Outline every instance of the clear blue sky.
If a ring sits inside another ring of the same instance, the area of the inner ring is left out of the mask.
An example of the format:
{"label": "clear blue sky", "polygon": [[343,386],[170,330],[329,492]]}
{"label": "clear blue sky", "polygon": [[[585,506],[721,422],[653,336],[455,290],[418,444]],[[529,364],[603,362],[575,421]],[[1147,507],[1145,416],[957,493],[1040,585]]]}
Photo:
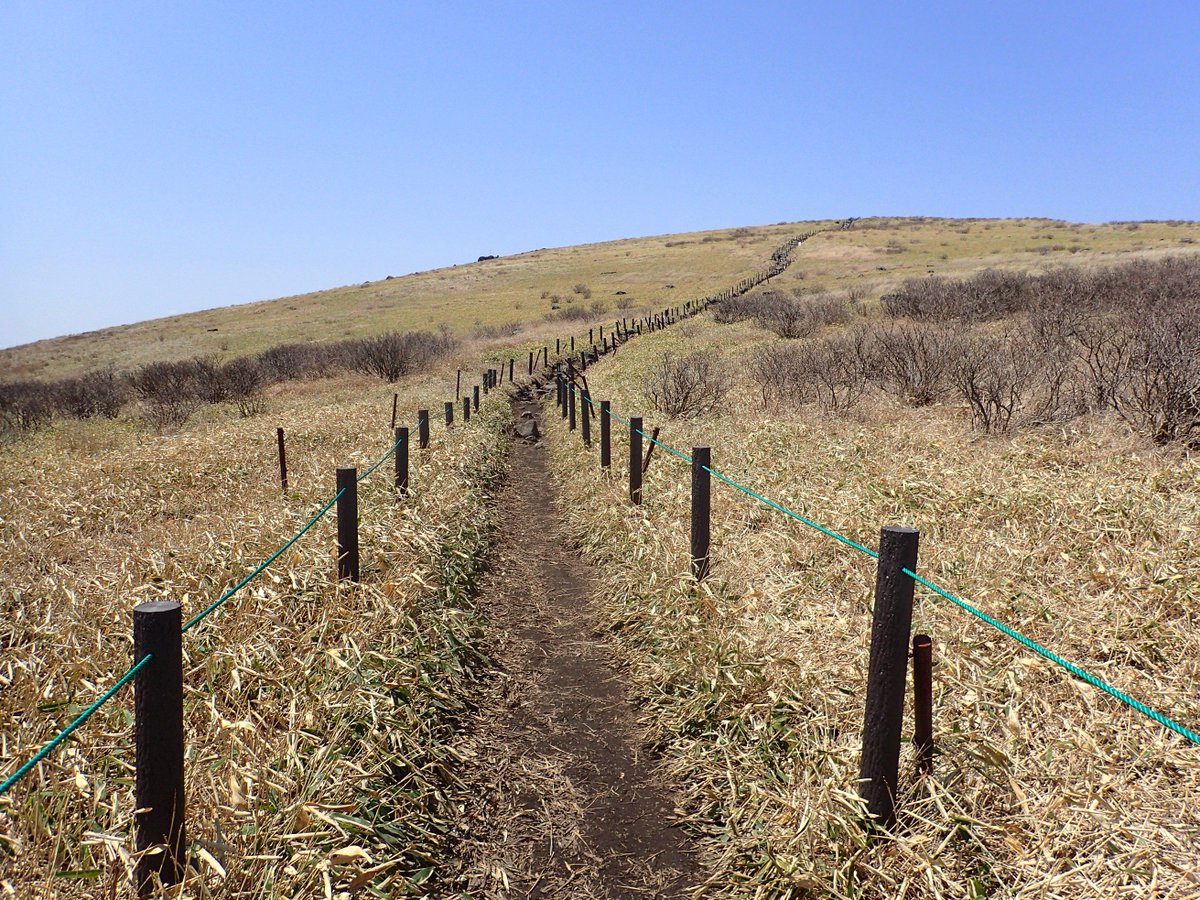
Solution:
{"label": "clear blue sky", "polygon": [[313,290],[528,249],[648,234],[846,215],[1047,216],[1079,220],[1200,217],[1200,2],[1022,2],[522,3],[32,2],[5,0],[0,18],[0,346],[179,312]]}

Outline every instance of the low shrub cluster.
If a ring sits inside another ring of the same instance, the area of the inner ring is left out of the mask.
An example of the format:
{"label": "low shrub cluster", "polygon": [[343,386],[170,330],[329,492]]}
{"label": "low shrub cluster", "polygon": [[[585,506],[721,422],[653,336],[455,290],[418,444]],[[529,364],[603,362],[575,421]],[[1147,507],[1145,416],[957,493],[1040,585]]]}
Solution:
{"label": "low shrub cluster", "polygon": [[812,335],[825,326],[847,322],[851,316],[850,306],[845,298],[824,292],[808,294],[790,295],[774,290],[767,289],[729,298],[715,307],[713,314],[715,320],[726,324],[748,319],[784,338],[800,338]]}
{"label": "low shrub cluster", "polygon": [[280,381],[321,378],[352,372],[372,375],[393,382],[432,363],[455,348],[457,340],[445,331],[394,332],[372,337],[326,342],[280,344],[253,356],[235,358],[223,363],[214,358],[151,362],[125,374],[106,369],[58,381],[17,381],[0,384],[0,431],[25,433],[48,425],[56,418],[83,419],[99,416],[113,419],[130,400],[137,400],[140,417],[157,430],[182,426],[203,404],[234,403],[244,418],[262,412],[265,388]]}

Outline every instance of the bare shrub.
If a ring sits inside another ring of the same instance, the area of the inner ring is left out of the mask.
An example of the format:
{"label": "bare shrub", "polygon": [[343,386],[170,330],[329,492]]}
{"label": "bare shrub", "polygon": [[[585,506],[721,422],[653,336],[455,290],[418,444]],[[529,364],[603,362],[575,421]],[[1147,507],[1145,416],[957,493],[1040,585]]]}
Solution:
{"label": "bare shrub", "polygon": [[583,283],[578,283],[573,286],[573,292],[576,294],[581,296],[585,299],[590,299],[592,295],[592,291],[588,285]]}
{"label": "bare shrub", "polygon": [[394,383],[402,376],[418,370],[433,360],[451,351],[456,341],[444,330],[436,334],[427,331],[405,332],[394,332],[350,342],[351,364],[355,370],[382,378],[390,383]]}
{"label": "bare shrub", "polygon": [[749,362],[750,377],[758,385],[764,405],[783,404],[795,405],[814,401],[826,412],[837,413],[851,409],[863,396],[869,384],[868,376],[874,365],[875,348],[865,329],[858,329],[826,338],[808,341],[769,344],[757,349]]}
{"label": "bare shrub", "polygon": [[58,410],[77,419],[85,419],[97,416],[110,419],[115,418],[128,397],[128,384],[110,368],[94,371],[58,382],[55,388]]}
{"label": "bare shrub", "polygon": [[946,328],[905,323],[876,326],[866,334],[864,340],[873,344],[875,378],[884,386],[891,387],[903,402],[913,406],[929,405],[945,397],[951,389],[951,358],[959,339]]}
{"label": "bare shrub", "polygon": [[1036,362],[1029,352],[1029,337],[1018,332],[1004,332],[992,335],[977,334],[959,341],[953,359],[952,376],[959,395],[969,406],[974,426],[986,432],[1007,432],[1014,415],[1021,407],[1035,380]]}
{"label": "bare shrub", "polygon": [[1180,441],[1192,447],[1200,447],[1200,328],[1197,324],[1194,310],[1180,308],[1153,314],[1131,338],[1128,374],[1118,388],[1116,404],[1119,414],[1160,445]]}
{"label": "bare shrub", "polygon": [[280,344],[261,352],[256,357],[268,381],[279,381],[327,377],[350,368],[347,342],[311,342]]}
{"label": "bare shrub", "polygon": [[546,321],[584,321],[592,319],[596,314],[592,311],[583,307],[573,307],[560,309],[547,314],[544,317]]}
{"label": "bare shrub", "polygon": [[510,322],[496,325],[476,325],[472,331],[472,338],[477,339],[493,340],[515,336],[523,330],[520,322]]}
{"label": "bare shrub", "polygon": [[53,389],[45,383],[33,381],[18,381],[0,384],[0,425],[5,431],[28,432],[47,426],[53,419],[55,399]]}
{"label": "bare shrub", "polygon": [[618,310],[626,310],[631,308],[634,306],[635,302],[634,298],[629,296],[622,296],[617,300],[615,305]]}
{"label": "bare shrub", "polygon": [[262,412],[264,404],[263,392],[268,383],[268,378],[262,367],[256,359],[248,357],[234,358],[222,366],[220,372],[225,395],[237,405],[240,415],[244,418]]}
{"label": "bare shrub", "polygon": [[695,418],[709,413],[719,405],[732,387],[732,380],[726,368],[716,356],[709,352],[697,352],[680,357],[668,352],[662,357],[649,386],[648,392],[656,410],[672,418]]}
{"label": "bare shrub", "polygon": [[142,403],[142,418],[157,430],[182,426],[202,403],[198,386],[196,360],[173,362],[157,362],[143,365],[129,376],[129,383]]}
{"label": "bare shrub", "polygon": [[717,305],[713,314],[716,321],[726,324],[748,319],[782,337],[792,339],[810,336],[822,327],[848,321],[851,315],[845,299],[822,291],[811,294],[802,293],[798,296],[789,296],[773,290],[765,290],[731,298]]}

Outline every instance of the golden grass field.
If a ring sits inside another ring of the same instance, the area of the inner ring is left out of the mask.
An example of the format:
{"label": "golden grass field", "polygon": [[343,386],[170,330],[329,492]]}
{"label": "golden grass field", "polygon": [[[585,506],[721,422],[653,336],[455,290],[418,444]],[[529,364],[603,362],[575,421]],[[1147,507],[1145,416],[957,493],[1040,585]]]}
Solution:
{"label": "golden grass field", "polygon": [[[371,463],[387,449],[392,390],[400,391],[401,424],[422,404],[433,410],[434,448],[413,465],[414,497],[395,505],[386,464],[360,487],[365,584],[350,589],[333,581],[334,519],[323,519],[275,565],[185,638],[185,709],[188,725],[189,833],[200,868],[188,896],[348,896],[365,884],[378,895],[417,894],[454,852],[454,759],[447,742],[472,681],[486,671],[468,591],[497,519],[488,499],[502,470],[508,403],[492,394],[484,414],[445,433],[437,421],[461,365],[466,386],[484,364],[516,355],[519,377],[529,348],[587,332],[587,324],[548,322],[546,292],[598,307],[595,321],[612,323],[619,289],[645,310],[704,296],[756,271],[786,238],[837,223],[796,223],[547,250],[314,294],[210,311],[0,351],[0,379],[61,376],[108,364],[124,370],[152,360],[254,352],[276,343],[445,324],[468,338],[457,357],[395,386],[357,376],[272,386],[262,414],[241,420],[229,405],[207,407],[178,432],[154,434],[129,411],[113,421],[66,422],[0,443],[0,647],[0,775],[7,775],[130,664],[130,607],[144,598],[179,598],[187,615],[211,601],[293,533],[333,492],[334,466]],[[874,562],[745,497],[714,483],[714,575],[699,591],[687,573],[687,466],[659,450],[646,480],[644,508],[630,510],[619,479],[607,482],[577,440],[550,415],[549,448],[564,499],[562,513],[584,554],[606,571],[601,603],[650,729],[682,787],[718,895],[744,897],[1198,897],[1195,862],[1200,844],[1200,751],[944,602],[919,591],[915,627],[934,636],[936,778],[918,785],[904,760],[901,834],[869,844],[857,824],[857,765]],[[1105,418],[981,437],[953,403],[911,410],[880,396],[837,419],[808,407],[767,407],[743,379],[719,411],[687,425],[657,417],[644,390],[663,352],[711,348],[735,371],[774,336],[746,323],[719,326],[708,314],[634,341],[587,372],[594,398],[663,428],[662,440],[682,450],[711,444],[715,469],[871,547],[887,522],[920,526],[922,573],[1192,729],[1200,726],[1197,525],[1200,520],[1200,463],[1177,448],[1157,448]],[[122,693],[0,801],[0,888],[13,896],[120,896],[131,856],[132,704]],[[1200,224],[1076,225],[1038,220],[870,220],[810,237],[772,287],[861,291],[865,311],[903,278],[1004,266],[1037,270],[1193,250]],[[287,429],[292,493],[280,498],[273,439],[277,424]],[[521,322],[517,335],[469,339],[476,326]]]}

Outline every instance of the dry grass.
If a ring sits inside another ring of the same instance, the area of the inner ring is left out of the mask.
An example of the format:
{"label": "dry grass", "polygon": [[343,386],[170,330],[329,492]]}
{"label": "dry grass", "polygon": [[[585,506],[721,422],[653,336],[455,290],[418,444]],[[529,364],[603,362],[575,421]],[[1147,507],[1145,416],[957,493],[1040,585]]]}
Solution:
{"label": "dry grass", "polygon": [[[492,402],[469,425],[446,432],[435,420],[433,449],[413,452],[413,497],[394,503],[388,462],[359,486],[364,583],[340,586],[333,580],[335,528],[330,514],[249,586],[185,637],[185,726],[187,735],[188,825],[195,866],[189,896],[328,896],[367,886],[388,896],[437,877],[442,852],[453,835],[454,758],[447,745],[466,687],[485,662],[476,653],[478,630],[468,596],[490,529],[489,495],[502,462],[500,423],[508,419],[507,403]],[[178,598],[191,616],[285,540],[333,491],[334,466],[371,463],[387,448],[392,387],[358,378],[276,388],[268,416],[244,420],[218,408],[177,436],[150,435],[123,421],[68,426],[0,448],[6,488],[0,498],[1,644],[0,767],[7,774],[130,664],[130,607],[144,599]],[[131,694],[118,695],[0,801],[0,885],[14,896],[122,896],[131,856],[132,771]],[[452,368],[401,385],[402,423],[424,402],[437,412]],[[279,497],[273,438],[277,423],[287,430],[292,494]]]}
{"label": "dry grass", "polygon": [[[630,509],[619,478],[610,484],[553,417],[548,439],[567,500],[563,510],[582,549],[606,570],[606,603],[618,643],[627,657],[650,724],[670,751],[697,827],[706,831],[715,884],[730,896],[949,897],[1200,896],[1194,862],[1200,839],[1198,749],[1048,663],[939,598],[919,595],[914,627],[935,637],[936,778],[918,784],[907,744],[902,760],[902,824],[896,836],[868,845],[859,826],[856,784],[874,565],[871,560],[719,484],[714,489],[713,577],[698,591],[687,576],[688,468],[660,451],[646,479],[644,508]],[[950,406],[910,410],[881,401],[851,418],[826,418],[813,409],[763,410],[745,385],[722,413],[689,423],[657,421],[643,388],[662,352],[719,347],[735,369],[767,336],[749,325],[717,326],[704,318],[640,340],[587,373],[593,395],[624,415],[643,414],[675,448],[711,444],[715,467],[762,493],[867,545],[876,545],[879,526],[893,522],[921,527],[923,574],[1189,727],[1200,725],[1197,529],[1200,518],[1200,460],[1148,446],[1107,421],[1086,421],[1071,431],[1037,430],[1002,439],[973,437],[961,411]],[[626,458],[622,434],[613,460]]]}

